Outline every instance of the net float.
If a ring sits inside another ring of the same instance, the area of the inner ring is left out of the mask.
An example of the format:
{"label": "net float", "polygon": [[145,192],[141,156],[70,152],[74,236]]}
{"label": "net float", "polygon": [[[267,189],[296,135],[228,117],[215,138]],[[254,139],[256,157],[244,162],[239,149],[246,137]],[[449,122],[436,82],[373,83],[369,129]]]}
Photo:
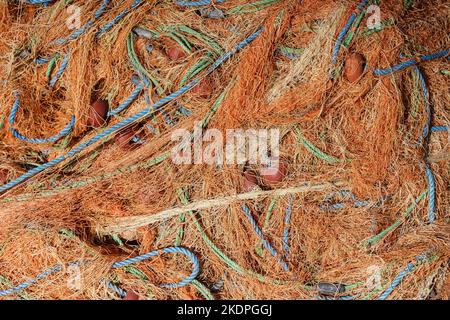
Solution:
{"label": "net float", "polygon": [[115,144],[119,146],[120,148],[125,149],[129,149],[131,148],[132,140],[135,135],[134,129],[130,128],[126,128],[118,133],[115,137],[114,140]]}
{"label": "net float", "polygon": [[129,149],[135,146],[135,140],[139,140],[139,139],[136,135],[136,128],[126,128],[118,133],[115,137],[114,140],[115,144],[119,146],[120,148],[125,149]]}
{"label": "net float", "polygon": [[353,82],[355,82],[361,78],[364,72],[366,63],[366,59],[365,58],[362,54],[358,53],[353,53],[346,59],[345,64],[345,75],[348,81]]}
{"label": "net float", "polygon": [[249,192],[253,191],[260,190],[260,187],[259,187],[257,178],[255,173],[247,171],[245,171],[242,176],[242,187],[244,191],[245,192]]}
{"label": "net float", "polygon": [[108,115],[109,108],[109,104],[107,100],[97,100],[92,104],[88,114],[87,125],[89,127],[97,128],[101,127],[106,124]]}
{"label": "net float", "polygon": [[137,36],[142,37],[146,39],[150,40],[154,39],[155,36],[154,35],[150,30],[140,27],[134,27],[132,30],[133,33]]}
{"label": "net float", "polygon": [[173,61],[181,60],[187,57],[187,55],[180,47],[176,46],[173,46],[168,49],[167,50],[167,54],[169,58]]}
{"label": "net float", "polygon": [[282,182],[287,172],[287,163],[281,159],[271,156],[273,157],[269,157],[269,164],[260,169],[260,175],[266,185],[270,186]]}
{"label": "net float", "polygon": [[149,184],[145,189],[141,189],[139,193],[138,194],[138,198],[142,203],[147,205],[156,203],[162,198],[163,194],[163,193],[157,185],[151,185]]}
{"label": "net float", "polygon": [[126,294],[124,298],[122,299],[125,300],[139,300],[139,296],[133,291],[129,290],[125,292],[127,293]]}
{"label": "net float", "polygon": [[331,90],[333,86],[333,84],[334,84],[332,79],[329,79],[326,84],[326,90]]}
{"label": "net float", "polygon": [[5,169],[0,169],[0,185],[6,184],[8,182],[9,174],[9,170]]}
{"label": "net float", "polygon": [[330,283],[320,282],[322,283],[318,283],[317,288],[319,292],[321,295],[330,296],[335,296],[344,292],[345,290],[345,286],[341,284],[337,283]]}
{"label": "net float", "polygon": [[199,14],[199,15],[204,18],[215,19],[221,19],[225,17],[225,13],[221,10],[216,8],[209,9],[211,8],[202,8],[195,13]]}
{"label": "net float", "polygon": [[57,150],[51,149],[53,150],[49,150],[47,157],[46,156],[47,161],[51,161],[55,159],[59,156],[59,152]]}
{"label": "net float", "polygon": [[211,95],[212,89],[210,82],[206,79],[202,79],[193,89],[192,87],[192,93],[197,96],[201,98],[207,98]]}

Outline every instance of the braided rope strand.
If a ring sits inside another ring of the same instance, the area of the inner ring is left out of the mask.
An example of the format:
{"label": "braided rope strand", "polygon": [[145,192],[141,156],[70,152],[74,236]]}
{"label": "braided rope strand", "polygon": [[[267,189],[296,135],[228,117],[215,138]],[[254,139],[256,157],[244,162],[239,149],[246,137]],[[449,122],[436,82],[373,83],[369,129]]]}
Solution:
{"label": "braided rope strand", "polygon": [[57,265],[39,274],[33,279],[24,282],[12,288],[6,290],[0,291],[0,296],[5,296],[10,295],[23,290],[24,289],[36,283],[52,274],[56,273],[62,270],[62,266],[61,265]]}
{"label": "braided rope strand", "polygon": [[[189,1],[184,1],[179,0],[175,1],[177,5],[187,7],[194,7],[208,5],[212,4],[211,1],[212,0],[207,0]],[[217,3],[221,3],[227,1],[225,0],[216,0]]]}
{"label": "braided rope strand", "polygon": [[47,5],[51,4],[52,0],[23,0],[23,2],[30,4],[36,5],[40,5],[49,6]]}
{"label": "braided rope strand", "polygon": [[94,18],[89,20],[80,28],[75,31],[70,35],[66,38],[60,38],[51,43],[53,44],[60,45],[62,45],[68,43],[68,42],[76,39],[82,35],[93,26],[95,20],[97,20],[105,11],[111,0],[103,0],[102,4],[100,5],[94,14]]}
{"label": "braided rope strand", "polygon": [[64,58],[59,69],[55,75],[50,81],[49,84],[53,88],[56,83],[62,76],[67,67],[70,60],[70,54],[67,54]]}
{"label": "braided rope strand", "polygon": [[177,283],[171,283],[161,284],[160,287],[170,288],[172,289],[182,287],[188,284],[194,280],[198,275],[200,271],[200,264],[198,258],[190,251],[184,248],[180,247],[169,247],[159,250],[155,250],[143,255],[117,262],[112,265],[112,268],[118,268],[137,263],[159,255],[163,253],[180,253],[184,255],[190,259],[193,265],[193,269],[191,274],[187,277],[181,281]]}
{"label": "braided rope strand", "polygon": [[25,136],[20,133],[13,127],[17,113],[19,109],[20,105],[20,95],[18,91],[14,92],[15,97],[15,101],[12,107],[11,112],[9,118],[10,130],[13,136],[18,139],[31,143],[39,144],[44,143],[52,143],[69,134],[73,128],[75,124],[75,116],[71,116],[71,118],[69,122],[60,132],[55,135],[48,138],[29,138]]}
{"label": "braided rope strand", "polygon": [[444,57],[449,55],[450,53],[450,49],[446,49],[448,50],[443,50],[429,55],[423,56],[413,59],[404,62],[389,68],[383,69],[376,69],[372,72],[376,75],[388,75],[412,66],[414,66],[421,62],[428,61]]}
{"label": "braided rope strand", "polygon": [[[379,300],[385,300],[395,289],[402,281],[408,273],[409,273],[415,268],[415,264],[411,262],[402,270],[392,282],[386,290],[382,293],[378,299]],[[421,255],[416,258],[416,261],[419,263],[425,259],[425,255]]]}
{"label": "braided rope strand", "polygon": [[[338,35],[334,49],[333,48],[331,63],[334,64],[336,63],[340,49],[345,37],[356,19],[358,14],[357,12],[353,12],[352,14],[347,21],[345,25],[341,30]],[[367,4],[368,4],[369,0],[364,0],[360,2],[360,3],[357,7],[357,11],[359,12],[363,10]]]}
{"label": "braided rope strand", "polygon": [[256,234],[266,249],[270,252],[272,256],[274,256],[281,265],[286,272],[289,268],[287,264],[284,260],[284,259],[278,257],[278,253],[276,249],[266,240],[264,235],[262,231],[257,224],[251,213],[249,207],[242,203],[241,207],[244,214],[251,225]]}
{"label": "braided rope strand", "polygon": [[99,29],[100,30],[96,33],[96,37],[100,37],[102,35],[119,22],[129,13],[133,10],[137,8],[143,1],[144,0],[136,0],[132,3],[131,8],[127,8],[122,11],[108,23]]}
{"label": "braided rope strand", "polygon": [[294,200],[294,195],[290,194],[289,199],[288,205],[285,212],[284,224],[285,224],[284,228],[283,237],[283,243],[284,255],[285,259],[289,259],[289,252],[290,248],[289,243],[289,234],[291,215],[293,202]]}
{"label": "braided rope strand", "polygon": [[143,83],[138,83],[136,87],[127,99],[123,102],[116,108],[108,112],[108,116],[115,116],[131,105],[137,98],[142,91],[144,87]]}
{"label": "braided rope strand", "polygon": [[[421,85],[424,102],[425,106],[426,118],[426,123],[422,131],[422,142],[424,145],[426,152],[426,157],[428,153],[428,142],[430,135],[431,130],[432,114],[432,110],[427,86],[426,81],[424,76],[420,70],[417,66],[413,66],[413,71],[417,76]],[[435,197],[436,187],[435,178],[431,168],[427,160],[425,158],[425,174],[428,186],[428,194],[429,198],[428,207],[428,219],[430,223],[433,223],[435,219],[435,203],[436,195]]]}

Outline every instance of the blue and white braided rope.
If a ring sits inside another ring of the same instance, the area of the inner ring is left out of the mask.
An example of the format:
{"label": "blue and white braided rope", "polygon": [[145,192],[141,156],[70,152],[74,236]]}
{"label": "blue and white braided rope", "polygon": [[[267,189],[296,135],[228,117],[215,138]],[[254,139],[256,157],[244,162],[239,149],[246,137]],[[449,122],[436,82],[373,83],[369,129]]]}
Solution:
{"label": "blue and white braided rope", "polygon": [[289,243],[289,234],[291,215],[294,198],[294,195],[290,194],[292,195],[289,195],[288,205],[285,211],[284,225],[283,238],[283,243],[284,255],[285,259],[289,259],[289,252],[290,248]]}
{"label": "blue and white braided rope", "polygon": [[64,72],[67,67],[70,60],[70,54],[66,54],[62,62],[58,71],[57,72],[52,78],[49,83],[49,84],[53,88],[56,83],[62,76]]}
{"label": "blue and white braided rope", "polygon": [[142,91],[144,86],[142,83],[137,83],[136,87],[127,99],[123,102],[116,108],[108,112],[108,116],[115,116],[131,105],[137,98]]}
{"label": "blue and white braided rope", "polygon": [[387,75],[404,69],[410,67],[417,65],[418,63],[432,60],[444,57],[449,55],[450,54],[450,50],[448,48],[447,50],[443,50],[432,54],[423,56],[415,59],[411,59],[409,60],[389,68],[383,69],[376,69],[372,72],[376,75]]}
{"label": "blue and white braided rope", "polygon": [[118,268],[141,262],[150,258],[161,255],[163,253],[180,253],[184,255],[190,259],[193,265],[193,269],[190,275],[184,279],[179,282],[175,283],[171,283],[161,284],[160,287],[171,288],[179,288],[187,285],[195,279],[198,275],[200,271],[200,264],[198,258],[190,251],[184,248],[180,247],[168,247],[163,249],[153,251],[143,255],[136,257],[127,259],[113,264],[111,268]]}
{"label": "blue and white braided rope", "polygon": [[[426,117],[426,122],[422,131],[422,141],[425,146],[426,152],[428,154],[428,142],[431,130],[432,112],[428,89],[427,87],[425,78],[420,70],[417,66],[413,66],[413,70],[417,76],[421,85],[422,90],[422,94],[424,99]],[[430,166],[426,159],[425,162],[425,173],[428,186],[428,195],[429,199],[428,206],[428,219],[430,223],[433,223],[435,219],[435,197],[436,187],[435,178]]]}
{"label": "blue and white braided rope", "polygon": [[29,138],[25,136],[20,133],[13,127],[17,113],[19,109],[20,105],[20,95],[18,91],[14,92],[15,97],[15,101],[12,108],[9,118],[10,130],[13,136],[20,140],[28,142],[37,144],[44,143],[52,143],[69,134],[73,128],[75,124],[75,116],[71,116],[71,120],[69,122],[60,132],[53,136],[48,138]]}
{"label": "blue and white braided rope", "polygon": [[42,5],[47,6],[53,1],[51,0],[23,0],[21,1],[29,4],[38,5]]}
{"label": "blue and white braided rope", "polygon": [[[212,1],[210,0],[206,0],[190,1],[186,1],[178,0],[174,2],[180,6],[188,7],[192,7],[203,6],[212,4]],[[214,2],[221,3],[222,3],[226,1],[227,0],[217,0]]]}
{"label": "blue and white braided rope", "polygon": [[336,63],[341,46],[344,39],[351,27],[355,21],[359,12],[361,12],[365,7],[368,4],[369,0],[364,0],[360,2],[360,3],[357,7],[357,12],[353,12],[351,16],[350,16],[342,30],[339,32],[334,49],[333,48],[331,63],[334,64]]}
{"label": "blue and white braided rope", "polygon": [[[386,290],[382,293],[378,299],[379,300],[384,300],[389,297],[389,296],[402,281],[408,273],[409,273],[415,268],[415,264],[411,262],[399,273]],[[426,259],[426,255],[421,255],[416,258],[416,262],[419,263]]]}
{"label": "blue and white braided rope", "polygon": [[[39,274],[34,278],[30,280],[24,282],[12,288],[1,291],[0,292],[0,296],[5,296],[10,295],[23,290],[28,287],[42,280],[51,275],[59,272],[63,269],[63,265],[56,265],[51,268],[50,268]],[[81,264],[78,262],[73,262],[68,264],[70,266],[78,266]]]}
{"label": "blue and white braided rope", "polygon": [[264,235],[262,231],[257,224],[257,223],[253,217],[249,208],[244,204],[242,204],[241,207],[244,213],[244,214],[251,225],[256,234],[266,249],[270,252],[272,256],[274,256],[286,272],[290,269],[289,268],[287,264],[284,260],[283,258],[279,257],[279,255],[276,249],[266,240]]}
{"label": "blue and white braided rope", "polygon": [[103,0],[102,4],[100,5],[94,14],[93,18],[88,20],[83,26],[75,31],[70,35],[66,38],[60,38],[51,43],[53,44],[60,45],[62,45],[68,43],[68,42],[76,39],[80,36],[82,35],[93,26],[95,20],[97,20],[105,11],[108,5],[111,1],[112,0]]}
{"label": "blue and white braided rope", "polygon": [[142,0],[135,0],[132,4],[130,8],[127,8],[123,10],[109,22],[105,25],[103,26],[97,31],[96,36],[99,37],[102,35],[123,19],[125,16],[133,10],[137,8],[137,7],[145,1]]}

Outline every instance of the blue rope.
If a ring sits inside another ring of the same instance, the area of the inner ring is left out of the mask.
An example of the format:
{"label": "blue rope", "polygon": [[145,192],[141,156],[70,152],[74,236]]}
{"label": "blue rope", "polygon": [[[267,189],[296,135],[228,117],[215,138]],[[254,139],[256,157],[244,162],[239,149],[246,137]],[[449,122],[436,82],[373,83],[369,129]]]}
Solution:
{"label": "blue rope", "polygon": [[295,60],[300,58],[301,56],[301,55],[293,53],[287,52],[283,50],[279,49],[278,52],[287,58],[291,60]]}
{"label": "blue rope", "polygon": [[42,143],[52,143],[69,134],[73,128],[75,124],[75,116],[71,116],[71,120],[60,132],[53,136],[48,138],[29,138],[21,134],[13,127],[15,120],[16,115],[19,109],[20,103],[20,96],[19,92],[15,91],[14,93],[15,97],[15,101],[12,108],[9,118],[10,130],[14,137],[21,140],[31,143],[41,144]]}
{"label": "blue rope", "polygon": [[[185,1],[177,0],[176,3],[177,5],[187,7],[193,7],[200,6],[209,5],[211,4],[211,0],[207,0],[189,1]],[[221,3],[227,1],[225,0],[216,0],[217,3]]]}
{"label": "blue rope", "polygon": [[25,0],[23,1],[29,4],[39,5],[43,5],[47,6],[53,1],[51,0]]}
{"label": "blue rope", "polygon": [[257,224],[251,213],[249,208],[244,204],[242,204],[241,207],[244,213],[255,232],[261,242],[268,251],[274,256],[284,269],[287,272],[289,268],[286,262],[282,258],[278,258],[278,253],[276,249],[266,240],[264,235],[262,231]]}
{"label": "blue rope", "polygon": [[[33,279],[24,282],[12,288],[1,291],[0,292],[0,296],[5,296],[13,294],[17,292],[21,291],[26,288],[53,274],[61,271],[63,267],[62,265],[55,265],[54,267],[50,268],[43,272],[39,274]],[[78,262],[73,262],[68,264],[70,266],[78,266],[81,264]]]}
{"label": "blue rope", "polygon": [[108,116],[115,116],[122,111],[130,106],[137,98],[142,91],[143,89],[143,85],[142,83],[138,83],[136,87],[127,99],[123,102],[115,109],[111,110],[108,112]]}
{"label": "blue rope", "polygon": [[178,103],[178,105],[177,103],[179,109],[178,110],[182,115],[186,116],[190,116],[192,113],[191,111],[182,105]]}
{"label": "blue rope", "polygon": [[109,281],[107,284],[108,288],[116,292],[122,299],[126,297],[127,292],[113,283]]}
{"label": "blue rope", "polygon": [[[53,43],[58,44],[64,44],[71,40],[75,39],[81,35],[93,25],[93,20],[89,20],[85,25],[76,31],[71,35],[67,38],[58,39]],[[97,37],[99,37],[126,16],[130,11],[128,7],[121,12],[111,21],[101,28],[96,34]],[[60,69],[56,75],[52,78],[50,82],[50,86],[53,87],[57,81],[61,76],[68,64],[70,57],[71,56],[67,55],[61,65]],[[94,20],[98,19],[104,11],[111,0],[105,0],[100,7],[99,7],[94,15]],[[131,6],[131,10],[133,10],[142,3],[142,0],[136,0]],[[39,62],[44,62],[46,60],[39,60]]]}
{"label": "blue rope", "polygon": [[[142,81],[147,89],[150,85],[150,81],[147,78],[147,77],[137,70],[136,71],[138,74],[138,76],[132,77],[131,81],[137,85],[141,85],[142,87]],[[152,105],[150,101],[150,96],[149,94],[146,90],[144,94],[144,99],[148,108],[151,109],[155,110]],[[170,126],[174,126],[172,121],[165,111],[166,110],[161,110],[161,114],[162,114],[164,118],[166,123]],[[155,96],[158,97],[158,95]]]}
{"label": "blue rope", "polygon": [[415,65],[421,62],[426,61],[437,59],[449,55],[450,51],[449,49],[441,51],[428,55],[419,57],[415,59],[411,59],[402,63],[389,68],[383,69],[376,69],[372,72],[376,75],[387,75],[404,69]]}
{"label": "blue rope", "polygon": [[[174,125],[173,122],[165,110],[161,110],[161,113],[165,120],[166,124],[170,125],[168,126],[172,126]],[[144,97],[146,104],[149,107],[147,108],[151,108],[154,110],[155,110],[154,107],[152,107],[150,100],[150,96],[147,91],[146,93],[145,91],[145,95]]]}
{"label": "blue rope", "polygon": [[70,58],[70,54],[67,54],[64,58],[61,64],[59,69],[56,74],[52,78],[49,83],[49,84],[52,88],[61,77],[68,65]]}
{"label": "blue rope", "polygon": [[425,166],[425,173],[427,181],[428,187],[429,202],[428,203],[428,219],[430,223],[433,223],[435,219],[434,210],[435,212],[435,197],[436,187],[435,178],[433,173],[428,163],[426,161]]}
{"label": "blue rope", "polygon": [[102,4],[99,7],[94,14],[94,18],[89,20],[80,28],[75,31],[70,35],[66,38],[60,38],[51,43],[59,45],[65,44],[68,42],[76,39],[83,34],[90,28],[93,26],[95,20],[97,19],[103,14],[111,0],[103,0]]}
{"label": "blue rope", "polygon": [[40,65],[50,62],[52,58],[50,57],[38,57],[33,61],[36,63]]}
{"label": "blue rope", "polygon": [[432,133],[441,132],[449,131],[449,127],[447,126],[433,126],[431,129],[431,131]]}
{"label": "blue rope", "polygon": [[332,64],[335,64],[337,60],[340,49],[346,35],[355,21],[359,12],[361,12],[367,4],[368,4],[369,0],[363,0],[357,7],[357,12],[353,12],[352,14],[347,21],[344,27],[339,33],[336,42],[335,46],[332,53],[332,61],[331,59]]}
{"label": "blue rope", "polygon": [[[75,155],[95,143],[122,129],[132,123],[143,118],[148,117],[151,112],[151,108],[147,108],[126,119],[125,119],[100,133],[89,140],[76,147],[64,155],[62,155],[42,165],[36,167],[17,178],[2,186],[0,186],[0,193],[16,186],[34,175],[52,167]],[[241,42],[231,51],[226,53],[207,69],[205,76],[210,74],[234,54],[241,50],[260,35],[263,29],[261,28],[255,32]],[[154,104],[153,109],[158,110],[168,103],[177,98],[197,85],[201,80],[193,80],[181,88],[158,101]]]}
{"label": "blue rope", "polygon": [[422,131],[422,137],[424,140],[428,139],[430,131],[431,124],[432,118],[432,112],[430,103],[429,94],[427,86],[426,81],[422,73],[417,66],[414,66],[413,69],[419,80],[422,90],[422,92],[424,100],[427,117],[426,123]]}
{"label": "blue rope", "polygon": [[345,37],[352,25],[356,19],[357,15],[356,13],[353,13],[348,20],[346,24],[343,29],[339,32],[334,49],[333,48],[332,59],[332,64],[336,63],[340,48],[343,41]]}
{"label": "blue rope", "polygon": [[318,295],[317,300],[341,300],[345,301],[354,300],[357,298],[353,296],[347,296],[335,297],[319,296]]}
{"label": "blue rope", "polygon": [[289,243],[289,234],[291,215],[292,207],[294,199],[294,195],[290,195],[288,205],[285,212],[284,224],[285,224],[284,228],[283,237],[283,241],[284,255],[285,259],[289,259],[289,252],[290,248]]}
{"label": "blue rope", "polygon": [[[449,131],[449,127],[447,126],[432,126],[430,130],[430,134],[431,133],[445,132]],[[418,143],[419,145],[422,144],[422,138],[421,136],[418,140]]]}
{"label": "blue rope", "polygon": [[[379,300],[385,300],[395,289],[402,281],[405,276],[414,269],[415,265],[414,263],[410,263],[404,268],[406,269],[402,270],[392,282],[388,288],[382,293],[378,299]],[[425,259],[425,255],[422,255],[416,258],[416,262],[420,262]]]}
{"label": "blue rope", "polygon": [[282,56],[283,55],[287,58],[291,60],[295,60],[300,58],[301,56],[296,54],[284,52],[282,52]]}
{"label": "blue rope", "polygon": [[102,35],[119,22],[130,12],[139,6],[143,1],[144,0],[136,0],[132,3],[131,8],[126,8],[122,11],[115,17],[109,22],[98,30],[96,34],[96,37],[100,37]]}
{"label": "blue rope", "polygon": [[146,254],[136,257],[127,259],[113,264],[111,268],[118,268],[137,263],[148,259],[152,257],[158,256],[163,253],[180,253],[184,255],[190,259],[193,265],[193,269],[191,274],[187,277],[181,281],[177,283],[173,283],[161,284],[160,287],[171,288],[177,288],[182,287],[188,284],[194,280],[198,275],[200,271],[200,264],[198,258],[190,251],[184,248],[178,247],[169,247],[159,250],[155,250]]}
{"label": "blue rope", "polygon": [[[348,190],[342,190],[340,191],[331,193],[327,195],[324,200],[325,202],[329,202],[337,195],[344,198],[349,198],[353,202],[352,204],[354,208],[367,207],[373,203],[370,201],[357,200],[356,196]],[[341,210],[345,208],[345,204],[341,202],[342,203],[324,204],[320,206],[322,210],[331,211],[337,210]],[[384,196],[374,204],[374,207],[380,207],[383,202],[387,201],[390,197],[388,196]]]}
{"label": "blue rope", "polygon": [[224,285],[225,281],[223,277],[218,280],[211,286],[211,290],[214,291],[218,291],[222,289]]}
{"label": "blue rope", "polygon": [[334,197],[339,196],[344,197],[348,197],[353,200],[356,200],[356,196],[351,192],[348,190],[341,190],[337,192],[333,192],[326,195],[324,200],[327,201],[331,201]]}
{"label": "blue rope", "polygon": [[[425,110],[427,117],[426,123],[422,131],[422,141],[425,146],[426,154],[428,153],[428,142],[431,130],[432,114],[432,110],[430,102],[428,89],[426,83],[426,81],[422,73],[418,67],[414,65],[413,70],[417,76],[421,85],[425,106]],[[428,162],[425,159],[425,173],[428,186],[428,194],[429,198],[428,207],[428,219],[430,223],[433,223],[435,219],[434,210],[435,212],[435,197],[436,185],[434,175]]]}
{"label": "blue rope", "polygon": [[6,290],[0,291],[0,296],[5,296],[13,294],[22,290],[34,284],[50,275],[58,272],[62,270],[62,266],[61,265],[57,265],[41,273],[35,277],[35,278],[28,281],[22,283],[12,288]]}

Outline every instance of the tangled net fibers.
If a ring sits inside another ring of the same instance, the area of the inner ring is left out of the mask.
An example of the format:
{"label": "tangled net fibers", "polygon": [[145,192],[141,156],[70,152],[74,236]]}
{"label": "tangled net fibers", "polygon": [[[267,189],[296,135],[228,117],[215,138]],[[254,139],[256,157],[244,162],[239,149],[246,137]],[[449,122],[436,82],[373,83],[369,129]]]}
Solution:
{"label": "tangled net fibers", "polygon": [[[318,1],[271,0],[247,1],[34,0],[0,1],[0,298],[5,299],[310,299],[450,299],[449,105],[449,22],[450,6],[446,0]],[[283,175],[278,183],[266,183],[259,176],[251,180],[262,188],[248,189],[248,168],[242,164],[176,164],[171,160],[172,133],[179,129],[193,130],[200,122],[200,129],[215,129],[224,134],[227,129],[280,129]],[[370,26],[379,9],[381,23]]]}

